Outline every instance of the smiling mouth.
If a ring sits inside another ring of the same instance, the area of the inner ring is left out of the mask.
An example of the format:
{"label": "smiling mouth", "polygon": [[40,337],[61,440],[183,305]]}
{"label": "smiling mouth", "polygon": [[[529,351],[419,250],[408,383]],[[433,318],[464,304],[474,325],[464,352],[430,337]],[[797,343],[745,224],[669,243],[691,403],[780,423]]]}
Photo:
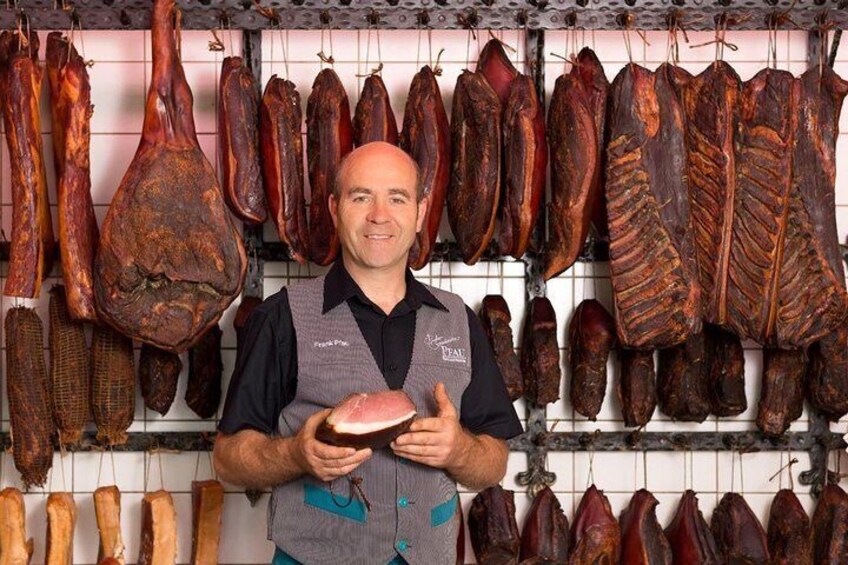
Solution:
{"label": "smiling mouth", "polygon": [[394,236],[388,235],[365,235],[366,239],[377,240],[385,240],[389,239]]}

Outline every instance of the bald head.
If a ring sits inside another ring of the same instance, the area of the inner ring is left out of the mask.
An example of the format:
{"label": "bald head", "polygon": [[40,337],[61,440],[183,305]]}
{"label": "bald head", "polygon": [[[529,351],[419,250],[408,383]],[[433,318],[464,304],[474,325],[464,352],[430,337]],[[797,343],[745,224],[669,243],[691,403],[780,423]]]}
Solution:
{"label": "bald head", "polygon": [[415,188],[416,198],[419,203],[424,196],[419,167],[415,161],[405,152],[395,145],[380,141],[374,141],[356,148],[343,159],[337,171],[333,188],[333,194],[336,199],[340,199],[344,187],[353,182],[375,176],[392,176],[397,178],[399,182],[405,182],[411,180]]}

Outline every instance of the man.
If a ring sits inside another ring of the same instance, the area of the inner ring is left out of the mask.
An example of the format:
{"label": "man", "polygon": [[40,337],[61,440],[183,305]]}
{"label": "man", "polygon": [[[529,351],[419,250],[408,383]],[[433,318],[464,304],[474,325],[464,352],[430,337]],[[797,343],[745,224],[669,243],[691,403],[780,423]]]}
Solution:
{"label": "man", "polygon": [[[278,547],[273,563],[394,563],[427,564],[454,563],[458,524],[456,482],[481,490],[503,479],[508,451],[505,440],[522,431],[478,319],[456,295],[418,283],[406,267],[409,250],[423,224],[426,209],[415,161],[395,146],[377,141],[354,150],[342,164],[328,205],[341,243],[341,257],[325,276],[295,284],[268,298],[251,316],[240,338],[239,354],[214,449],[215,468],[225,481],[252,487],[274,487],[269,509],[269,537]],[[377,450],[334,447],[315,440],[315,430],[332,408],[349,393],[403,388],[417,406],[418,418],[389,448]]]}

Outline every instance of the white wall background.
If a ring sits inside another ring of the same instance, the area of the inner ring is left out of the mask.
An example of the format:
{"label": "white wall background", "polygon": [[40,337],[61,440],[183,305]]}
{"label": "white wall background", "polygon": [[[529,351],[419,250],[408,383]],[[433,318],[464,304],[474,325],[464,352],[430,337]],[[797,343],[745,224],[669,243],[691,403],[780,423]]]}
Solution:
{"label": "white wall background", "polygon": [[[180,564],[190,560],[191,532],[190,481],[211,475],[207,454],[86,453],[57,456],[47,488],[26,494],[28,534],[35,539],[34,561],[43,560],[46,522],[45,509],[47,491],[73,490],[79,511],[74,563],[87,564],[96,562],[97,535],[91,494],[97,486],[116,483],[123,493],[123,528],[129,562],[137,558],[140,524],[140,501],[146,489],[160,488],[160,465],[165,488],[173,493],[178,512]],[[91,145],[92,191],[98,219],[102,221],[113,194],[136,150],[142,125],[145,94],[151,70],[150,32],[88,32],[77,35],[77,48],[96,63],[90,71],[94,109]],[[786,459],[779,453],[750,454],[734,467],[730,453],[693,453],[690,461],[681,453],[594,454],[593,478],[609,497],[616,514],[626,506],[633,491],[647,485],[659,498],[658,519],[667,524],[685,487],[699,491],[702,511],[708,516],[722,495],[734,485],[764,522],[778,481],[768,481]],[[523,264],[515,262],[483,264],[471,268],[461,264],[432,264],[416,274],[424,281],[457,292],[476,310],[487,293],[503,293],[511,309],[517,344],[524,313]],[[181,57],[195,100],[194,113],[201,146],[213,163],[217,163],[216,122],[217,81],[222,54],[207,51],[209,32],[183,32]],[[239,488],[227,486],[220,560],[224,563],[268,563],[274,550],[265,537],[265,497],[252,509]],[[313,80],[322,66],[315,54],[321,49],[320,32],[264,33],[263,80],[274,74],[287,75],[298,86],[304,106]],[[427,36],[407,31],[380,33],[383,74],[400,126],[409,83],[417,69],[429,60]],[[597,297],[611,307],[607,264],[577,265],[547,285],[556,312],[564,365],[566,325],[575,306],[584,298]],[[370,65],[364,63],[368,49],[368,32],[333,32],[335,68],[346,87],[353,111],[363,79],[356,77],[377,64],[377,34],[371,33]],[[658,410],[647,430],[733,431],[754,429],[762,353],[752,344],[746,344],[746,366],[749,410],[735,419],[710,419],[699,425],[669,422]],[[463,68],[473,65],[485,36],[469,41],[468,32],[432,32],[433,55],[444,47],[440,85],[449,112],[455,80]],[[570,519],[590,478],[590,454],[551,453],[548,467],[558,475],[554,489]],[[549,425],[560,431],[622,430],[623,426],[614,393],[615,369],[611,363],[607,399],[596,423],[575,415],[564,399],[548,407]],[[184,376],[175,403],[165,418],[145,410],[139,393],[133,431],[214,431],[216,421],[199,421],[183,402]],[[745,81],[766,65],[767,36],[766,32],[728,32],[726,39],[740,48],[724,54]],[[610,80],[629,59],[620,31],[577,33],[578,48],[585,44],[595,47]],[[806,67],[806,35],[803,31],[778,33],[778,67],[800,74]],[[844,133],[839,141],[836,201],[840,239],[844,244],[848,232],[848,143]],[[667,33],[651,32],[645,44],[635,33],[631,37],[634,60],[651,68],[666,60]],[[280,263],[265,265],[265,296],[273,293],[294,278],[318,274],[323,270]],[[0,223],[6,236],[11,233],[11,199],[7,148],[3,141],[0,156]],[[504,486],[516,490],[517,520],[521,526],[531,500],[515,482],[515,475],[527,468],[524,454],[511,454]],[[565,53],[565,32],[547,33],[546,93],[548,98],[564,64],[547,53]],[[237,303],[222,318],[226,388],[236,355],[232,321]],[[681,46],[681,64],[694,73],[700,72],[713,58],[714,48]],[[49,112],[45,85],[42,110],[46,160],[56,226]],[[22,487],[10,455],[1,455],[0,484]],[[35,304],[47,325],[47,299],[29,301],[1,298],[2,313],[15,304]],[[515,60],[523,60],[522,33],[508,32],[496,34],[518,49]],[[240,53],[240,34],[223,34],[228,53]],[[835,69],[848,78],[848,52],[843,48]],[[797,474],[808,466],[806,454],[796,454],[802,462],[793,469],[799,493],[808,490],[797,484]],[[692,45],[712,40],[712,33],[689,33]],[[2,430],[9,430],[8,407],[2,394]],[[466,512],[475,493],[463,491],[461,499]],[[44,285],[43,294],[60,279],[56,270]],[[807,412],[791,429],[807,430]],[[267,240],[277,239],[270,221],[265,230]],[[815,507],[811,496],[801,496],[809,512]],[[288,66],[284,65],[282,43],[287,41]],[[844,112],[841,128],[848,133],[848,112]],[[520,417],[526,416],[522,401],[515,403]],[[569,398],[566,370],[562,398]],[[833,428],[848,432],[845,419]],[[469,563],[474,558],[467,542]]]}

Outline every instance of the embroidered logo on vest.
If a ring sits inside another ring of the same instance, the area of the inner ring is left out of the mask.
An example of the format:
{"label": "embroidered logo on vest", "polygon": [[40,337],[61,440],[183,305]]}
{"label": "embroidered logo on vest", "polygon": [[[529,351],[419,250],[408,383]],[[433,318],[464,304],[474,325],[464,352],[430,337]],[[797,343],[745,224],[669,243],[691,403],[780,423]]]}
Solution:
{"label": "embroidered logo on vest", "polygon": [[446,362],[467,363],[465,348],[453,347],[449,344],[459,341],[459,337],[444,337],[437,335],[434,336],[428,333],[425,339],[425,344],[432,350],[437,351],[441,350],[442,358]]}
{"label": "embroidered logo on vest", "polygon": [[314,348],[341,347],[349,347],[349,343],[347,341],[336,339],[332,339],[325,341],[315,341],[313,345]]}

